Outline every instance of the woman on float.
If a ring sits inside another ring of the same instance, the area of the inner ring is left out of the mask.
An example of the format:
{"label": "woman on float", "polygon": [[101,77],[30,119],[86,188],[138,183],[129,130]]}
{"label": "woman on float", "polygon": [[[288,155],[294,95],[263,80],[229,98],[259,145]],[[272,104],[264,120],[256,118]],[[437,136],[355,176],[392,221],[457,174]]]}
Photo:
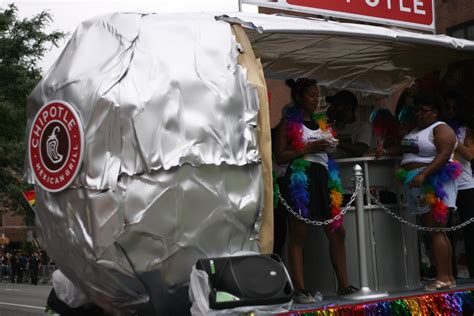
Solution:
{"label": "woman on float", "polygon": [[[340,205],[342,201],[342,189],[335,164],[328,160],[327,152],[336,145],[337,141],[333,136],[331,129],[326,120],[324,113],[316,113],[318,106],[319,89],[315,80],[304,78],[300,78],[296,80],[289,79],[285,82],[291,89],[291,96],[295,104],[286,109],[281,125],[277,132],[276,143],[276,157],[277,163],[291,163],[285,175],[289,188],[289,198],[292,209],[302,217],[311,220],[325,220],[331,218],[340,213]],[[290,269],[295,289],[294,298],[295,303],[312,303],[316,300],[305,288],[303,266],[303,248],[309,232],[309,224],[294,216],[290,216],[289,237],[289,253]],[[330,258],[335,271],[338,282],[338,295],[350,294],[358,290],[354,287],[349,285],[347,276],[346,255],[344,240],[345,236],[345,231],[341,220],[333,222],[330,226],[324,226],[324,230],[329,240]]]}
{"label": "woman on float", "polygon": [[[414,98],[417,127],[403,137],[401,145],[378,151],[378,156],[385,154],[393,155],[404,154],[401,163],[401,167],[397,172],[397,177],[403,185],[403,195],[407,203],[408,213],[420,215],[423,226],[442,228],[446,226],[447,217],[449,209],[455,209],[457,189],[456,180],[462,172],[460,164],[452,160],[457,141],[453,129],[443,122],[438,121],[439,103],[435,96],[419,93]],[[432,291],[447,289],[455,286],[451,265],[452,249],[448,238],[445,232],[430,232],[437,276],[435,281],[425,286],[425,290]]]}
{"label": "woman on float", "polygon": [[[471,165],[471,161],[474,157],[474,143],[472,126],[474,126],[473,117],[472,113],[469,113],[465,100],[458,94],[454,92],[449,92],[444,97],[444,105],[443,110],[446,121],[454,130],[458,141],[458,145],[455,152],[455,159],[462,165],[462,173],[457,182],[458,186],[458,192],[456,201],[457,211],[463,223],[474,216],[474,180]],[[471,224],[463,228],[464,239],[469,273],[470,277],[474,278],[474,225]]]}

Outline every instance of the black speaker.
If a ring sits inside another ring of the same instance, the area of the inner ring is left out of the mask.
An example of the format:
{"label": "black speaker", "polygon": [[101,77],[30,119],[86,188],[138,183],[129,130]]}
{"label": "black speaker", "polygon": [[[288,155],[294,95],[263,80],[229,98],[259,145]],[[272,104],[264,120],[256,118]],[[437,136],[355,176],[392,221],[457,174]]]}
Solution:
{"label": "black speaker", "polygon": [[226,309],[241,306],[249,306],[278,304],[289,302],[292,297],[293,287],[287,271],[279,256],[275,254],[264,254],[260,255],[251,255],[200,259],[196,264],[197,268],[206,272],[209,277],[209,284],[211,291],[209,299],[209,306],[213,309]]}

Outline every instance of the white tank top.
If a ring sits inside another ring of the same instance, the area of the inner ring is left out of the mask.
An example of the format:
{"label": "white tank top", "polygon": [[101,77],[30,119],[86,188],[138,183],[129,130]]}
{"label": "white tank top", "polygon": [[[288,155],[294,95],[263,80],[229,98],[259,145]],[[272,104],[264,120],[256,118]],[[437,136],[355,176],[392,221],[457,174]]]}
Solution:
{"label": "white tank top", "polygon": [[[467,160],[460,155],[459,156],[458,154],[457,159],[460,163],[462,167],[462,172],[461,176],[457,179],[458,185],[458,189],[460,190],[464,190],[474,188],[474,180],[472,174],[471,162]],[[458,142],[460,143],[464,143],[466,135],[466,127],[462,126],[461,128],[460,126],[460,131],[459,135],[457,135]]]}
{"label": "white tank top", "polygon": [[438,121],[423,129],[416,128],[408,134],[404,136],[401,143],[402,147],[403,158],[400,165],[411,163],[431,163],[437,154],[437,150],[434,141],[434,136],[433,131],[436,126],[447,123]]}
{"label": "white tank top", "polygon": [[[327,139],[330,134],[326,132],[320,131],[322,130],[318,128],[317,130],[312,130],[308,128],[303,124],[303,141],[305,144],[311,141],[315,141],[325,139]],[[328,166],[328,157],[327,153],[311,153],[304,156],[303,159],[316,163],[320,164],[327,168]]]}

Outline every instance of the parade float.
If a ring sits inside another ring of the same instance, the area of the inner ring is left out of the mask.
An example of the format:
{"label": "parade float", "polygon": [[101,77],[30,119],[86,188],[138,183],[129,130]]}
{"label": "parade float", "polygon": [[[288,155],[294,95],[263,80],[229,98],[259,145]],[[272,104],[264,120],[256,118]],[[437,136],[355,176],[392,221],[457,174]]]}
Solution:
{"label": "parade float", "polygon": [[[333,22],[325,20],[255,14],[172,14],[116,13],[95,18],[81,23],[60,56],[28,98],[28,152],[26,156],[25,175],[36,191],[36,223],[38,239],[64,275],[93,302],[112,314],[167,315],[189,313],[188,285],[192,267],[200,258],[232,256],[244,252],[270,253],[272,249],[273,223],[269,105],[265,79],[282,79],[306,76],[316,78],[321,86],[389,95],[424,73],[457,61],[474,58],[474,42],[367,25]],[[390,311],[399,306],[405,310],[419,306],[434,308],[450,305],[457,309],[470,298],[469,285],[447,294],[408,298],[419,285],[419,267],[416,231],[386,215],[385,208],[403,217],[403,207],[392,175],[398,159],[365,157],[339,160],[342,183],[347,194],[359,191],[359,211],[364,211],[366,256],[360,261],[354,204],[345,209],[349,273],[352,283],[395,294],[375,302],[369,299],[356,302],[324,300],[316,306],[292,306],[288,313],[332,313],[349,311]],[[328,257],[318,255],[327,244],[311,243],[305,265],[318,266],[307,277],[308,287],[330,296],[336,288]],[[369,199],[362,201],[361,192],[372,186],[394,189],[397,200],[384,208]],[[361,185],[357,188],[352,176],[355,163],[363,167],[357,170]],[[370,273],[359,280],[360,264]],[[315,229],[312,240],[324,240]]]}

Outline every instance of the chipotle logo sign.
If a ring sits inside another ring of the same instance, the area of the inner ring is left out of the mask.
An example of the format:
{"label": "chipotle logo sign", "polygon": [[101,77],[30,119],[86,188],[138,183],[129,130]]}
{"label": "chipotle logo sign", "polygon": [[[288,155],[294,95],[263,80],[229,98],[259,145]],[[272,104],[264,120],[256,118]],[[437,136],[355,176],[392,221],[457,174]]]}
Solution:
{"label": "chipotle logo sign", "polygon": [[84,143],[83,128],[79,117],[73,107],[69,104],[63,101],[53,101],[43,106],[36,115],[31,128],[29,136],[29,151],[30,165],[33,171],[38,184],[47,191],[56,192],[65,189],[74,179],[79,170],[82,159]]}

